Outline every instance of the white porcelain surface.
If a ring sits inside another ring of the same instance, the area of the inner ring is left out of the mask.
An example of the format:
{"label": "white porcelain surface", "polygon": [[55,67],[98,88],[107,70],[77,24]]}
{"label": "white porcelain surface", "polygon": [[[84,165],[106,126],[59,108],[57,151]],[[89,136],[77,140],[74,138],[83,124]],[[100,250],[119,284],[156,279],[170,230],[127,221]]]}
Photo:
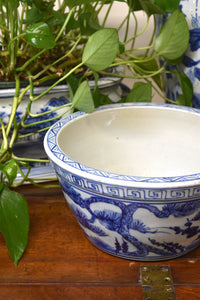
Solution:
{"label": "white porcelain surface", "polygon": [[58,137],[58,145],[63,152],[73,160],[92,168],[108,172],[127,175],[138,176],[162,176],[179,176],[200,172],[200,142],[199,137],[200,119],[199,115],[194,113],[188,114],[188,111],[183,111],[171,108],[155,107],[150,106],[145,108],[132,106],[134,107],[120,107],[114,110],[110,109],[97,111],[90,115],[84,116],[71,122],[64,126]]}
{"label": "white porcelain surface", "polygon": [[46,135],[44,142],[45,150],[55,170],[68,203],[89,240],[97,247],[113,255],[129,259],[148,261],[166,260],[180,256],[200,245],[200,161],[199,157],[200,143],[199,137],[200,111],[189,108],[169,105],[157,104],[117,104],[100,108],[90,115],[79,112],[71,115],[53,125]]}

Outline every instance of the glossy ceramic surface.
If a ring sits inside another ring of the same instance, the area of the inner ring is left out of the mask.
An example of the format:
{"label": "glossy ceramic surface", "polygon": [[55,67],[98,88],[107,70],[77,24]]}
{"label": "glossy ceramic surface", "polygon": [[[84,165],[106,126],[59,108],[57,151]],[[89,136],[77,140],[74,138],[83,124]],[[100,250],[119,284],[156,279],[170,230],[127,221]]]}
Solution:
{"label": "glossy ceramic surface", "polygon": [[199,136],[200,120],[200,111],[183,107],[169,105],[147,104],[137,103],[139,104],[117,104],[100,108],[91,114],[87,114],[79,112],[71,115],[57,122],[46,134],[44,142],[45,150],[55,170],[68,203],[89,240],[99,248],[113,255],[129,259],[147,261],[165,260],[180,256],[200,245],[200,160],[199,156],[200,146]]}

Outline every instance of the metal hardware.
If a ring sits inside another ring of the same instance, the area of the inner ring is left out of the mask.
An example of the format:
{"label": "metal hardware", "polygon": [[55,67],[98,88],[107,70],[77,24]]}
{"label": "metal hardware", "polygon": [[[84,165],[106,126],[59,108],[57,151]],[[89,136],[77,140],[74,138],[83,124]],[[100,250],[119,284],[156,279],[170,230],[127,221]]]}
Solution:
{"label": "metal hardware", "polygon": [[173,283],[170,267],[166,265],[144,265],[140,266],[140,277],[142,285],[143,291],[143,300],[176,300],[176,297],[174,292]]}

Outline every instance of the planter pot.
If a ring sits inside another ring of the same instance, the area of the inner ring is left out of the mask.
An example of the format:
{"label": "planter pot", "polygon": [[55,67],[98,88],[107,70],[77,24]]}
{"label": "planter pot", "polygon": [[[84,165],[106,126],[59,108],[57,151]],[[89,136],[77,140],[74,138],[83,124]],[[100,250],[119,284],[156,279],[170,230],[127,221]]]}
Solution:
{"label": "planter pot", "polygon": [[[185,73],[190,79],[193,85],[194,92],[193,101],[193,106],[196,108],[200,108],[200,21],[199,23],[200,17],[200,1],[198,0],[195,1],[191,0],[180,0],[180,6],[186,18],[190,31],[190,37],[189,46],[181,63],[177,67],[179,71],[184,71]],[[167,75],[165,79],[165,89],[166,95],[169,99],[176,100],[178,95],[182,93],[178,82],[176,77],[171,75]]]}
{"label": "planter pot", "polygon": [[67,201],[71,209],[89,240],[100,249],[113,255],[132,260],[155,261],[170,259],[181,256],[200,245],[200,158],[199,154],[200,148],[199,136],[200,118],[200,110],[171,105],[132,103],[120,104],[101,107],[91,114],[75,113],[57,122],[46,134],[44,142],[45,149],[55,170]]}
{"label": "planter pot", "polygon": [[[32,114],[37,114],[41,113],[45,111],[49,111],[65,104],[69,103],[69,89],[67,85],[59,85],[54,87],[50,92],[37,101],[33,102],[31,110]],[[7,123],[11,112],[12,100],[14,96],[15,91],[14,87],[9,88],[9,84],[1,83],[0,86],[0,117],[5,124]],[[122,95],[122,91],[120,85],[121,79],[116,77],[104,77],[99,80],[99,87],[103,93],[110,96],[111,100],[116,101],[120,100]],[[34,122],[45,120],[51,118],[55,118],[68,109],[63,108],[42,117],[29,117],[26,122],[26,124],[30,124]],[[55,123],[55,119],[41,124],[32,126],[25,129],[20,133],[26,134],[30,132],[34,132],[42,129]],[[26,110],[29,99],[29,91],[24,97],[22,102],[19,107],[17,111],[17,116],[18,122],[24,114]],[[40,133],[32,135],[26,138],[28,140],[33,140],[42,141],[46,132],[40,132]],[[47,85],[43,87],[34,87],[34,96],[39,95],[47,89]],[[113,69],[113,73],[117,73],[118,74],[123,73],[123,69],[121,66],[117,68]],[[94,89],[95,83],[92,79],[89,83],[91,88]]]}
{"label": "planter pot", "polygon": [[[69,102],[69,89],[67,85],[59,85],[55,87],[47,94],[37,101],[33,102],[31,112],[36,114],[54,109]],[[28,157],[40,159],[46,159],[47,157],[43,147],[43,139],[45,134],[45,130],[36,134],[28,136],[27,138],[21,139],[14,145],[14,151],[16,155],[23,157]],[[121,84],[121,79],[113,76],[114,77],[104,77],[99,79],[99,87],[104,94],[109,95],[110,99],[114,102],[118,101],[122,98],[123,94],[126,90],[125,86]],[[6,86],[0,87],[0,117],[5,124],[7,123],[11,112],[12,101],[15,91],[14,87],[9,88],[7,83]],[[41,163],[33,163],[30,177],[37,178],[44,177],[48,178],[55,174],[49,164]],[[52,125],[53,125],[58,119],[46,122],[23,129],[20,133],[24,134],[37,131]],[[30,117],[26,120],[29,124],[49,118],[54,118],[67,110],[63,108],[42,117]],[[26,110],[29,98],[28,92],[24,97],[22,102],[17,111],[18,122],[24,114]],[[41,94],[48,87],[34,87],[34,96]],[[114,68],[112,72],[119,74],[123,73],[123,68],[121,67]],[[92,90],[95,86],[95,82],[91,80],[89,83]],[[19,174],[19,181],[21,178]]]}

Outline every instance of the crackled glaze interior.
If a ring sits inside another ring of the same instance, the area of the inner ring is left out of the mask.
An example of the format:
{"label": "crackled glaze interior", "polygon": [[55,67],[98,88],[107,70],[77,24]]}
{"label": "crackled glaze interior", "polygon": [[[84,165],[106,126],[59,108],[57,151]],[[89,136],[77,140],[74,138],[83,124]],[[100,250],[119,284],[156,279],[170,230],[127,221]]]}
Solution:
{"label": "crackled glaze interior", "polygon": [[168,176],[179,176],[196,173],[200,173],[200,140],[199,136],[200,128],[200,114],[171,108],[161,107],[119,107],[115,109],[109,109],[97,111],[91,114],[82,116],[69,122],[60,132],[58,136],[58,144],[61,150],[70,158],[80,163],[93,168],[113,173],[136,176],[159,176],[163,177]]}

